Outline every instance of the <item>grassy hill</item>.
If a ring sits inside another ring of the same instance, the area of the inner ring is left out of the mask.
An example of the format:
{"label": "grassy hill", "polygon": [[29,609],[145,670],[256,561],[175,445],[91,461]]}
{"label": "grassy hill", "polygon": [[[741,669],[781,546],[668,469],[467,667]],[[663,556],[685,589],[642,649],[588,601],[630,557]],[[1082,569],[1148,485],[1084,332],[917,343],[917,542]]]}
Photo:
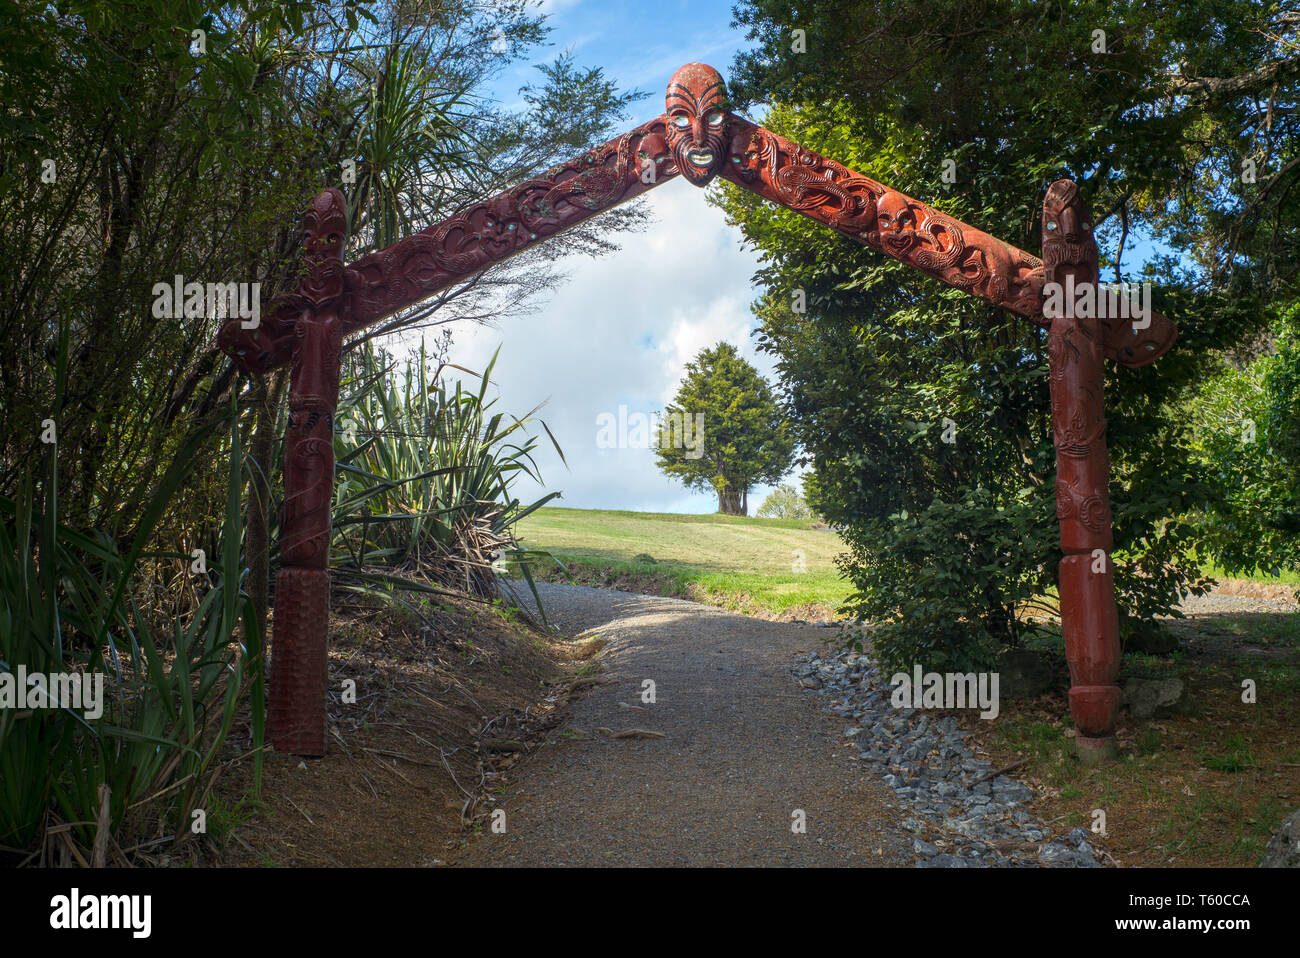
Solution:
{"label": "grassy hill", "polygon": [[[836,609],[852,590],[849,583],[841,578],[833,558],[846,549],[834,530],[813,528],[813,522],[714,515],[684,515],[545,507],[523,521],[518,529],[526,547],[550,551],[581,581],[693,598],[751,613],[786,618],[834,618]],[[559,570],[534,567],[545,579],[560,580]],[[802,571],[795,570],[802,557]]]}
{"label": "grassy hill", "polygon": [[[833,561],[846,548],[834,530],[814,528],[812,521],[764,519],[713,514],[691,515],[545,507],[523,521],[518,529],[526,547],[554,553],[579,582],[658,594],[683,596],[759,616],[783,618],[822,619],[837,618],[836,610],[853,590]],[[1289,573],[1277,578],[1262,575],[1234,580],[1209,564],[1204,571],[1222,581],[1222,590],[1268,598],[1290,598],[1300,580],[1300,575]],[[552,562],[533,566],[535,575],[553,581],[568,581]],[[796,550],[802,551],[803,571],[795,571]]]}

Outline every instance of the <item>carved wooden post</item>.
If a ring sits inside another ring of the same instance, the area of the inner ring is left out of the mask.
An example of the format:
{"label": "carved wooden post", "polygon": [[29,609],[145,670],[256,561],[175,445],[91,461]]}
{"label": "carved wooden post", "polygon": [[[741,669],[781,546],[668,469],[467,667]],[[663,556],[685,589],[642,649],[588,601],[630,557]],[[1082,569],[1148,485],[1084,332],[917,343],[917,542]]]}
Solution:
{"label": "carved wooden post", "polygon": [[278,751],[310,756],[326,753],[325,703],[330,579],[328,571],[334,470],[333,419],[338,397],[340,352],[346,311],[344,267],[341,260],[347,229],[345,200],[338,189],[327,189],[315,197],[304,217],[302,246],[307,273],[296,290],[261,326],[246,330],[238,320],[225,323],[218,343],[248,371],[259,372],[278,364],[268,359],[276,347],[292,362],[288,426],[283,472],[285,496],[280,519],[280,569],[277,577],[269,674],[268,736]]}
{"label": "carved wooden post", "polygon": [[1064,556],[1059,565],[1061,620],[1071,678],[1069,698],[1077,733],[1075,741],[1079,757],[1086,762],[1098,762],[1114,753],[1114,728],[1121,695],[1116,683],[1121,656],[1112,564],[1113,531],[1108,492],[1109,466],[1103,398],[1103,369],[1106,329],[1094,308],[1088,317],[1076,317],[1074,290],[1082,289],[1100,305],[1098,254],[1090,216],[1073,181],[1061,180],[1048,187],[1043,208],[1043,255],[1047,283],[1060,284],[1063,309],[1050,318],[1049,349],[1051,410],[1054,444],[1057,452],[1056,511]]}
{"label": "carved wooden post", "polygon": [[331,540],[334,467],[334,415],[338,397],[343,321],[344,269],[341,258],[347,236],[346,208],[342,192],[329,188],[317,196],[305,216],[303,242],[308,272],[297,293],[302,309],[295,325],[284,470],[284,497],[280,533],[280,569],[277,580],[270,668],[268,723],[270,738],[277,751],[317,757],[326,753],[327,624],[330,598],[329,550]]}

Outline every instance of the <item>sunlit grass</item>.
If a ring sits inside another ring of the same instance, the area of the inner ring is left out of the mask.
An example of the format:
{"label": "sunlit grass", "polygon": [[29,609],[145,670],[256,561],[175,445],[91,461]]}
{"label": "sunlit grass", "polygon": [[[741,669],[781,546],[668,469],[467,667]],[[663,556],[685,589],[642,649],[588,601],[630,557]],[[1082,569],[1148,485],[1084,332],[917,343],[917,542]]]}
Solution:
{"label": "sunlit grass", "polygon": [[1211,562],[1202,564],[1202,572],[1206,575],[1219,580],[1232,579],[1242,579],[1254,582],[1296,586],[1300,586],[1300,572],[1284,570],[1277,576],[1271,576],[1260,573],[1250,575],[1230,574],[1216,564]]}
{"label": "sunlit grass", "polygon": [[755,606],[775,614],[806,607],[834,610],[848,597],[853,587],[840,573],[833,559],[846,548],[834,530],[813,528],[813,522],[716,515],[683,515],[543,507],[520,523],[519,532],[525,547],[550,552],[567,564],[637,576],[652,576],[672,584],[679,594],[701,593],[722,605]]}

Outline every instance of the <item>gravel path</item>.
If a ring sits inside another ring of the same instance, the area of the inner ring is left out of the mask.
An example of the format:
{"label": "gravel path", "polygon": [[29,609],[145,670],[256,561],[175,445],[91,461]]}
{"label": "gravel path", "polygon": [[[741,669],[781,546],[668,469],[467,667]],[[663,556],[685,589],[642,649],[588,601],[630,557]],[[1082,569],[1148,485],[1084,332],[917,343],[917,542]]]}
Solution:
{"label": "gravel path", "polygon": [[[949,717],[933,722],[921,711],[891,708],[886,678],[867,657],[828,650],[829,630],[812,625],[762,621],[678,599],[575,586],[539,583],[549,617],[567,635],[608,640],[599,660],[604,682],[575,701],[565,725],[518,770],[515,782],[498,807],[506,812],[506,832],[485,831],[454,863],[471,866],[759,866],[1096,867],[1099,859],[1084,828],[1061,832],[1034,820],[1031,789],[1003,775],[986,782],[991,766],[970,751],[967,733]],[[1217,593],[1184,602],[1186,614],[1296,612],[1295,603]],[[655,703],[642,703],[643,681],[655,683]],[[663,737],[615,737],[635,728]],[[807,830],[798,833],[790,827],[801,811]]]}
{"label": "gravel path", "polygon": [[[563,585],[540,584],[549,617],[567,634],[608,639],[599,661],[610,684],[597,686],[577,700],[565,725],[523,766],[500,806],[507,813],[505,834],[484,833],[455,864],[474,866],[853,866],[910,865],[914,860],[911,835],[900,826],[893,791],[856,768],[840,738],[843,723],[792,678],[791,665],[797,653],[822,649],[827,632],[817,628],[751,619],[682,600]],[[614,738],[600,728],[616,733],[636,727],[664,734],[663,738]],[[641,705],[642,681],[655,682],[656,703]],[[806,833],[793,832],[796,809],[806,815]]]}
{"label": "gravel path", "polygon": [[1220,613],[1239,614],[1292,614],[1298,611],[1296,603],[1284,600],[1214,592],[1201,596],[1186,596],[1179,605],[1180,612],[1188,616]]}

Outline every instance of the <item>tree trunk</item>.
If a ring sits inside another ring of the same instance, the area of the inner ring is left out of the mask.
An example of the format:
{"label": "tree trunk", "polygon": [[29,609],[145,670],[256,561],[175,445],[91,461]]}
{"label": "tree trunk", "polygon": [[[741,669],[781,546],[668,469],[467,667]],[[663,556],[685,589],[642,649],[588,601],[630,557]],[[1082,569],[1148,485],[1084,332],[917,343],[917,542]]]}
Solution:
{"label": "tree trunk", "polygon": [[718,491],[718,513],[729,515],[737,515],[742,514],[741,497],[741,492],[733,488],[727,488]]}

